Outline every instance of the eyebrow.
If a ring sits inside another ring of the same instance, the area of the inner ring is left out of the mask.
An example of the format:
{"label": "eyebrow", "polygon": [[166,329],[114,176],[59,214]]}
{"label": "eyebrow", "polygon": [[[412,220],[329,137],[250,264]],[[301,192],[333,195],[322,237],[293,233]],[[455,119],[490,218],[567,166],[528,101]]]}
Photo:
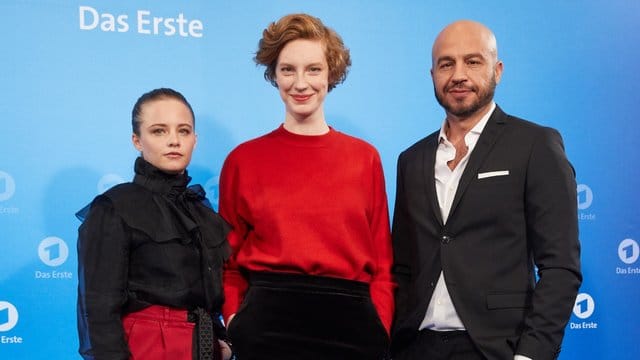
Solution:
{"label": "eyebrow", "polygon": [[[286,62],[281,62],[276,65],[278,66],[288,66],[295,67],[296,65]],[[323,62],[316,62],[312,63],[305,65],[306,67],[311,66],[322,66],[323,64]]]}
{"label": "eyebrow", "polygon": [[[463,57],[464,60],[477,57],[482,59],[486,59],[486,57],[481,53],[472,53],[470,54],[465,54]],[[439,57],[436,62],[436,63],[440,63],[444,61],[455,61],[455,57],[449,55],[445,55],[440,57]]]}
{"label": "eyebrow", "polygon": [[482,59],[486,59],[486,57],[481,53],[472,53],[464,56],[464,59],[476,58],[477,57]]}
{"label": "eyebrow", "polygon": [[442,56],[436,59],[436,63],[440,63],[444,61],[455,61],[454,57],[450,56]]}
{"label": "eyebrow", "polygon": [[[169,125],[165,123],[153,123],[149,125],[148,124],[148,128],[155,127],[169,127]],[[176,125],[179,127],[181,127],[185,126],[190,127],[192,128],[193,126],[192,124],[186,123],[181,123]]]}

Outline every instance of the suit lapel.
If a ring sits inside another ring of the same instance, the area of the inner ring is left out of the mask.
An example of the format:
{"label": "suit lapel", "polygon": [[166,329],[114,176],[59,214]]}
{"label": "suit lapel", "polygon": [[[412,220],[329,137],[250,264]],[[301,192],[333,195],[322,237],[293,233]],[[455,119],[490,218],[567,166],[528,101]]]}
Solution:
{"label": "suit lapel", "polygon": [[484,128],[470,156],[469,161],[461,177],[450,212],[449,218],[454,213],[457,206],[471,181],[476,177],[479,169],[492,148],[501,135],[504,130],[504,125],[508,116],[496,105],[495,109]]}
{"label": "suit lapel", "polygon": [[443,223],[441,212],[438,202],[435,180],[435,164],[436,154],[439,138],[439,132],[430,138],[423,148],[423,163],[424,169],[423,169],[425,189],[426,193],[427,205],[431,207],[440,225],[444,224]]}

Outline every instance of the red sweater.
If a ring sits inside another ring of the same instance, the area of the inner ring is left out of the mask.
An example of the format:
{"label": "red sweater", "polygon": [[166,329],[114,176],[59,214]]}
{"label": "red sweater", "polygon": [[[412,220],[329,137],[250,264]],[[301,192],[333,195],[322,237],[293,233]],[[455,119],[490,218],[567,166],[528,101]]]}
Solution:
{"label": "red sweater", "polygon": [[363,141],[331,129],[327,134],[316,136],[297,135],[289,132],[282,126],[270,133],[240,145],[229,154],[223,166],[220,179],[220,214],[234,227],[228,237],[233,253],[225,268],[224,277],[225,302],[223,308],[225,319],[236,312],[243,298],[248,285],[240,270],[282,272],[343,278],[369,283],[372,300],[382,322],[389,332],[394,309],[393,295],[394,285],[391,275],[392,253],[384,178],[380,158],[374,147]]}

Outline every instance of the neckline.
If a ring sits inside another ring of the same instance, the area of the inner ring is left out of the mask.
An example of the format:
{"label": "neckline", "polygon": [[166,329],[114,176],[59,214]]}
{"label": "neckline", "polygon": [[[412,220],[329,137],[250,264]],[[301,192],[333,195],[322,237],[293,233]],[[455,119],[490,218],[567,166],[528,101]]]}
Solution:
{"label": "neckline", "polygon": [[271,133],[279,140],[288,144],[301,147],[324,147],[330,145],[338,133],[333,127],[329,126],[329,132],[319,135],[304,135],[291,132],[284,127],[283,123]]}
{"label": "neckline", "polygon": [[142,186],[156,193],[167,194],[177,191],[179,192],[184,190],[191,179],[186,170],[180,174],[169,174],[159,169],[148,162],[141,157],[137,157],[134,168],[135,174],[133,182]]}

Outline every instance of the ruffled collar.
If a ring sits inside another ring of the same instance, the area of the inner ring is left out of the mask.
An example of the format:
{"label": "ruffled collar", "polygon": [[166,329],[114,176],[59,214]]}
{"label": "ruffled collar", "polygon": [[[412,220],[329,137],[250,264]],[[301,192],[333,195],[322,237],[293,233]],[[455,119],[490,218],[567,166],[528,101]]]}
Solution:
{"label": "ruffled collar", "polygon": [[168,196],[170,199],[174,199],[185,191],[187,185],[191,180],[191,179],[186,170],[180,174],[169,174],[159,169],[148,162],[141,157],[138,157],[135,162],[134,168],[135,174],[133,182],[148,189],[154,193],[157,193]]}

